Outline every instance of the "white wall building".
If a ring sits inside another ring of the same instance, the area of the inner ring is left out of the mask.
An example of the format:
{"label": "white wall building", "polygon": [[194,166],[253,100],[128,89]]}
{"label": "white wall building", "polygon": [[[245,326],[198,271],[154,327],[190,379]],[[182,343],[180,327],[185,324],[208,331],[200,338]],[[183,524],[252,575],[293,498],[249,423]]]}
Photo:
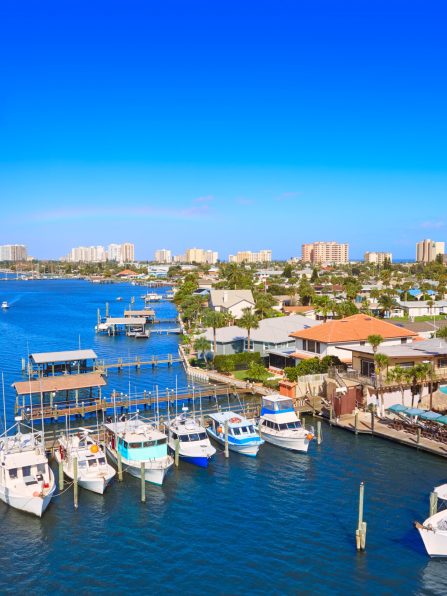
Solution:
{"label": "white wall building", "polygon": [[0,261],[23,261],[27,260],[27,249],[25,245],[13,244],[15,245],[0,245]]}
{"label": "white wall building", "polygon": [[104,262],[108,260],[120,263],[129,263],[134,261],[134,244],[130,243],[126,243],[122,244],[109,244],[107,251],[102,245],[86,247],[82,246],[73,248],[67,256],[63,260],[70,262],[97,263]]}
{"label": "white wall building", "polygon": [[254,311],[255,304],[251,290],[210,290],[209,306],[219,312],[227,312],[234,318],[239,318],[244,314],[243,311],[246,307]]}
{"label": "white wall building", "polygon": [[444,255],[445,251],[445,243],[441,242],[433,241],[429,239],[426,239],[421,241],[416,244],[416,261],[426,263],[435,261],[438,255]]}
{"label": "white wall building", "polygon": [[239,251],[234,255],[229,255],[229,262],[232,262],[240,264],[245,262],[248,263],[264,263],[272,261],[272,251],[265,249],[258,252],[244,251]]}
{"label": "white wall building", "polygon": [[172,254],[171,250],[167,249],[159,249],[155,251],[155,258],[154,260],[158,263],[171,263],[172,261]]}
{"label": "white wall building", "polygon": [[392,253],[388,252],[364,252],[364,262],[366,263],[375,264],[380,266],[387,262],[392,262]]}

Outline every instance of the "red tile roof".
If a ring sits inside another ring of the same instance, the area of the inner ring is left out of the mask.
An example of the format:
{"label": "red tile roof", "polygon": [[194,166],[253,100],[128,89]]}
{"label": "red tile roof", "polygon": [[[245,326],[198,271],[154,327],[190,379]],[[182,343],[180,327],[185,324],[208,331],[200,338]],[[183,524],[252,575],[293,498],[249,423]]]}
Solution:
{"label": "red tile roof", "polygon": [[356,314],[343,319],[330,321],[308,329],[292,332],[291,337],[308,339],[330,344],[344,343],[366,341],[368,336],[373,335],[380,335],[385,339],[404,338],[417,337],[416,333],[388,322],[363,314]]}

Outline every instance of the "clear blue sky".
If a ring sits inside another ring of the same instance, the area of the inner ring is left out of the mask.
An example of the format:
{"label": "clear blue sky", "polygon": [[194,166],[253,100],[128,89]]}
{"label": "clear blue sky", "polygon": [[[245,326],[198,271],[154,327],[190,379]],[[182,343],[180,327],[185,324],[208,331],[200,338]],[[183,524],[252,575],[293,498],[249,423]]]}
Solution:
{"label": "clear blue sky", "polygon": [[155,248],[171,248],[177,255],[190,245],[216,249],[223,259],[236,250],[271,248],[275,259],[299,255],[301,242],[319,240],[349,241],[353,258],[361,256],[364,250],[391,250],[396,257],[413,257],[418,239],[447,240],[447,80],[446,2],[425,0],[270,0],[176,0],[84,0],[30,1],[4,0],[0,6],[0,186],[1,212],[0,243],[25,243],[38,258],[58,258],[74,246],[135,241],[137,258],[150,258]]}

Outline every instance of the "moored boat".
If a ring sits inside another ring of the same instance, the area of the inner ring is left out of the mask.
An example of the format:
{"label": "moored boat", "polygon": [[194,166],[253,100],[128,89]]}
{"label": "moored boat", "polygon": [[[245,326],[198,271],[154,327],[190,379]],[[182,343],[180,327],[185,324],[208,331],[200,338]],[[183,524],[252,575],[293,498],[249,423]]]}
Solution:
{"label": "moored boat", "polygon": [[207,431],[210,436],[220,444],[225,445],[225,427],[227,422],[228,428],[228,449],[244,455],[255,457],[260,447],[264,442],[259,436],[256,431],[254,423],[243,416],[232,411],[228,411],[208,415],[210,422]]}
{"label": "moored boat", "polygon": [[115,475],[115,471],[113,467],[107,463],[106,456],[104,452],[98,443],[92,439],[87,429],[79,428],[77,434],[69,435],[65,434],[60,437],[58,441],[58,447],[55,453],[55,458],[58,463],[62,461],[63,465],[64,474],[73,481],[74,477],[74,458],[77,458],[77,473],[78,485],[86,489],[99,494],[103,494],[106,488]]}
{"label": "moored boat", "polygon": [[168,437],[168,443],[171,450],[175,452],[178,439],[179,458],[200,467],[208,467],[209,459],[216,453],[216,449],[212,446],[206,432],[205,428],[201,425],[192,417],[186,415],[188,408],[184,407],[181,415],[177,417],[169,424]]}
{"label": "moored boat", "polygon": [[303,428],[300,421],[296,415],[292,400],[278,394],[264,397],[262,401],[262,406],[259,424],[261,435],[266,441],[276,446],[295,451],[307,452],[310,443],[314,437],[313,432]]}
{"label": "moored boat", "polygon": [[41,433],[21,433],[16,424],[16,433],[12,435],[5,434],[0,437],[0,499],[7,504],[15,508],[41,517],[48,506],[55,491],[56,486],[54,476],[46,456]]}
{"label": "moored boat", "polygon": [[113,461],[117,463],[119,453],[124,469],[133,476],[140,478],[142,465],[144,469],[145,480],[158,485],[162,485],[165,475],[174,462],[173,458],[167,452],[167,436],[155,429],[152,423],[141,419],[137,416],[128,420],[105,423],[107,452]]}
{"label": "moored boat", "polygon": [[9,305],[7,301],[3,301],[1,305],[1,308],[4,309],[8,309],[9,307]]}

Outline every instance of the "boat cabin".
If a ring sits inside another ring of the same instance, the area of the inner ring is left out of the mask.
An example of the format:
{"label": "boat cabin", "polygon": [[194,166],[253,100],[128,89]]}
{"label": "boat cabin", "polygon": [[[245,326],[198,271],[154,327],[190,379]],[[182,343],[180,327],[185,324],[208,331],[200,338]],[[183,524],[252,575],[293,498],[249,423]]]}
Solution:
{"label": "boat cabin", "polygon": [[267,419],[263,420],[263,425],[271,429],[276,431],[291,430],[302,428],[300,421],[297,420],[295,421],[281,423],[277,423]]}
{"label": "boat cabin", "polygon": [[290,413],[295,412],[292,399],[286,397],[278,395],[279,396],[272,396],[264,397],[262,401],[262,406],[261,415],[268,414],[274,415],[277,414]]}

